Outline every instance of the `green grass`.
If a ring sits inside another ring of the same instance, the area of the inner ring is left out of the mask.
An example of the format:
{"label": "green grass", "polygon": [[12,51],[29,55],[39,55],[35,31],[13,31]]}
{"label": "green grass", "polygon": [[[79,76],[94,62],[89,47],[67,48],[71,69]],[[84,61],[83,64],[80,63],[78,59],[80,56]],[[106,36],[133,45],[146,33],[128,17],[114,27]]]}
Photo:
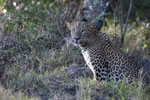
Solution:
{"label": "green grass", "polygon": [[120,83],[119,83],[115,81],[106,82],[106,81],[102,83],[103,82],[96,82],[90,79],[79,79],[79,90],[77,92],[77,100],[91,100],[91,95],[97,95],[101,97],[103,97],[109,100],[149,100],[150,98],[149,93],[146,92],[146,89],[143,89],[142,86],[141,81],[135,82],[135,81],[131,84],[127,84],[125,80],[124,80]]}
{"label": "green grass", "polygon": [[79,81],[79,90],[77,92],[77,100],[91,100],[91,91],[92,93],[91,87],[94,83],[92,80],[88,79],[81,79],[77,80]]}
{"label": "green grass", "polygon": [[[132,53],[136,55],[139,55],[145,58],[149,58],[150,56],[150,50],[149,52],[150,44],[149,46],[150,42],[149,34],[150,30],[150,26],[147,26],[148,22],[146,21],[141,22],[143,23],[139,23],[138,19],[137,21],[130,23],[128,23],[128,29],[127,29],[124,41],[123,48],[122,48],[125,52],[130,53]],[[107,34],[111,39],[114,43],[121,38],[120,30],[120,26],[118,23],[116,26],[116,33],[114,32],[114,27],[113,20],[108,19],[106,18],[107,25],[102,27],[101,31]],[[118,41],[116,45],[120,44],[118,43]],[[115,34],[117,35],[116,37]]]}
{"label": "green grass", "polygon": [[9,90],[3,89],[5,88],[0,85],[0,100],[41,100],[37,98],[30,98],[26,96],[21,93],[17,93],[13,94],[11,90]]}

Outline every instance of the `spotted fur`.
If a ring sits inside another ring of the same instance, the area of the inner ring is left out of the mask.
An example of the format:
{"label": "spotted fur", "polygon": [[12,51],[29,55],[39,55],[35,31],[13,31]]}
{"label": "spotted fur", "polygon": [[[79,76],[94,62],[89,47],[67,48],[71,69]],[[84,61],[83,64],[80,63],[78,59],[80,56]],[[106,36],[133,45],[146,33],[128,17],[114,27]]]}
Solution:
{"label": "spotted fur", "polygon": [[67,25],[71,32],[71,36],[76,42],[80,47],[82,51],[83,56],[88,66],[92,71],[94,75],[94,79],[97,80],[112,80],[120,81],[124,78],[126,78],[129,82],[133,80],[133,79],[137,79],[138,75],[140,69],[128,58],[128,56],[119,49],[114,46],[113,45],[109,39],[106,34],[98,32],[95,28],[95,25],[87,22],[80,21],[76,21],[72,23],[67,23]]}

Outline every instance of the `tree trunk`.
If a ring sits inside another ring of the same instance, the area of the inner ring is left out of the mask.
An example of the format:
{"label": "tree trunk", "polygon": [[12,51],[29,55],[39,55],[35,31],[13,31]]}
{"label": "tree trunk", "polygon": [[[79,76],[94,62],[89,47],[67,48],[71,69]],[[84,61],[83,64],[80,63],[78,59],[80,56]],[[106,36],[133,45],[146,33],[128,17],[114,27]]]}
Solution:
{"label": "tree trunk", "polygon": [[106,9],[108,8],[109,4],[108,0],[84,0],[80,8],[76,17],[77,20],[86,20],[91,23],[96,23],[96,29],[99,31],[101,29],[106,13]]}

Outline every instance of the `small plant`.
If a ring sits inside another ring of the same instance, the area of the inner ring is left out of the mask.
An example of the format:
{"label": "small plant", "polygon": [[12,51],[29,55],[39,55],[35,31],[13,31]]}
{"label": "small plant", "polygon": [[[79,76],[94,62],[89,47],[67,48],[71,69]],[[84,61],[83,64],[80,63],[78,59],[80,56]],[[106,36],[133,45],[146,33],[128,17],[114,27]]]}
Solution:
{"label": "small plant", "polygon": [[77,92],[77,100],[91,100],[91,95],[92,91],[91,86],[93,85],[93,81],[90,79],[79,79],[79,90]]}
{"label": "small plant", "polygon": [[4,86],[3,88],[1,84],[0,86],[0,100],[40,100],[37,98],[30,98],[26,96],[25,96],[21,93],[17,93],[13,94],[11,90],[8,90],[4,89]]}
{"label": "small plant", "polygon": [[9,77],[6,81],[6,78],[4,83],[3,83],[5,87],[9,89],[13,89],[13,91],[21,91],[27,94],[32,94],[34,91],[43,90],[43,92],[46,91],[48,92],[49,91],[46,84],[42,82],[42,81],[38,75],[33,71],[30,71],[25,73],[21,73],[15,72],[19,70],[15,69],[14,70],[14,71],[10,73],[12,74],[7,77]]}
{"label": "small plant", "polygon": [[101,97],[104,97],[108,99],[109,100],[149,100],[150,98],[150,97],[146,92],[144,88],[143,90],[142,83],[141,81],[134,81],[130,84],[127,83],[125,78],[122,82],[117,82],[113,80],[112,80],[108,82],[104,81],[105,82],[99,82],[99,81],[97,82],[90,79],[79,79],[79,90],[77,92],[77,100],[93,100],[92,95],[96,94],[97,95]]}

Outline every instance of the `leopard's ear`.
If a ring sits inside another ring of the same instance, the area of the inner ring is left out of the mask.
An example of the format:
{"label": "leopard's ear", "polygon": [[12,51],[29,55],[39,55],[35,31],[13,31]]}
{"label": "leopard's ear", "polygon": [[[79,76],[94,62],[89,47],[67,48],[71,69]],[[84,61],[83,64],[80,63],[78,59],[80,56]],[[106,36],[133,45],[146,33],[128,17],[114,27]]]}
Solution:
{"label": "leopard's ear", "polygon": [[73,23],[67,22],[66,23],[67,27],[70,31],[72,29]]}

